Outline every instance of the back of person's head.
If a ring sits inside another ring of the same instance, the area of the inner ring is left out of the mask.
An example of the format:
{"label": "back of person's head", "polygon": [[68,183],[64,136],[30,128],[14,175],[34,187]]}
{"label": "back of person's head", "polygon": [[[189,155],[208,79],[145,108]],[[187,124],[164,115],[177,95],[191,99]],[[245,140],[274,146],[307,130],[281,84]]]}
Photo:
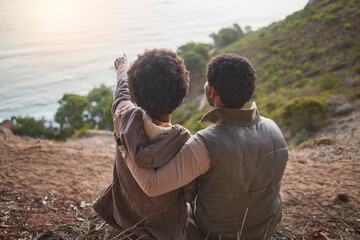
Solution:
{"label": "back of person's head", "polygon": [[231,108],[242,108],[251,98],[255,90],[256,83],[256,76],[254,68],[251,64],[247,59],[235,54],[224,54],[215,57],[211,60],[207,67],[207,80],[209,85],[215,89],[218,93],[222,102],[226,107]]}
{"label": "back of person's head", "polygon": [[183,101],[188,92],[189,84],[189,73],[186,69],[184,62],[175,52],[167,49],[155,49],[153,50],[147,50],[135,60],[128,70],[128,80],[130,96],[134,102],[146,112],[149,116],[158,120],[163,116],[167,115],[173,112]]}

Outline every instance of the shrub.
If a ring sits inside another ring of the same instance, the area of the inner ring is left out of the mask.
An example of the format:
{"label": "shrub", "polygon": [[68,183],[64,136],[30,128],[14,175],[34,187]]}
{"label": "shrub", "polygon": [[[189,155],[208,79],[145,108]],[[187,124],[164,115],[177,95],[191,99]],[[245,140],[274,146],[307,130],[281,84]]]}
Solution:
{"label": "shrub", "polygon": [[271,82],[277,85],[281,85],[282,83],[282,79],[277,76],[274,76],[271,78]]}
{"label": "shrub", "polygon": [[360,64],[356,65],[355,65],[351,67],[351,69],[354,73],[359,74],[360,74]]}
{"label": "shrub", "polygon": [[346,31],[351,29],[351,24],[349,23],[345,23],[343,29],[346,30]]}
{"label": "shrub", "polygon": [[265,81],[269,76],[270,75],[268,71],[265,71],[260,77],[260,81]]}
{"label": "shrub", "polygon": [[303,128],[300,132],[296,133],[294,141],[295,141],[295,145],[297,146],[302,143],[306,141],[309,137],[309,135],[308,131],[307,131],[304,129]]}
{"label": "shrub", "polygon": [[280,110],[279,117],[280,122],[284,127],[288,127],[291,132],[294,133],[298,132],[302,129],[306,130],[310,132],[317,130],[321,126],[325,124],[328,118],[326,110],[327,110],[326,102],[322,99],[314,97],[309,98],[296,98],[291,101],[287,104]]}
{"label": "shrub", "polygon": [[294,74],[296,78],[300,78],[302,75],[302,71],[300,70],[296,70],[294,73]]}
{"label": "shrub", "polygon": [[332,13],[335,13],[336,12],[343,8],[342,3],[339,3],[341,4],[335,5],[330,9],[331,14]]}
{"label": "shrub", "polygon": [[336,18],[334,15],[326,15],[324,19],[324,24],[328,25],[334,22],[335,22]]}
{"label": "shrub", "polygon": [[335,87],[341,86],[343,81],[344,80],[340,77],[335,76],[331,73],[327,73],[318,79],[318,83],[320,86],[322,90],[326,90],[335,89]]}
{"label": "shrub", "polygon": [[16,122],[16,125],[12,126],[11,130],[14,134],[22,136],[27,136],[37,138],[46,138],[50,139],[55,137],[55,130],[51,127],[47,128],[45,125],[45,119],[37,120],[32,117],[12,117],[12,120]]}
{"label": "shrub", "polygon": [[305,62],[302,67],[303,67],[304,70],[306,70],[310,69],[311,66],[309,62]]}
{"label": "shrub", "polygon": [[346,94],[346,98],[350,101],[353,101],[359,99],[360,99],[360,88],[355,89],[357,88],[353,89],[349,90],[350,91]]}
{"label": "shrub", "polygon": [[350,37],[346,37],[348,38],[339,38],[335,44],[334,47],[335,49],[340,50],[348,49],[353,47],[356,41],[357,40],[355,40]]}
{"label": "shrub", "polygon": [[323,17],[324,14],[323,13],[319,13],[321,14],[314,15],[311,20],[315,22],[319,22]]}
{"label": "shrub", "polygon": [[289,51],[288,49],[285,55],[287,60],[288,58],[289,60],[293,58],[295,54],[290,48]]}
{"label": "shrub", "polygon": [[75,136],[80,137],[84,137],[87,131],[91,129],[91,127],[89,124],[79,129],[75,130]]}

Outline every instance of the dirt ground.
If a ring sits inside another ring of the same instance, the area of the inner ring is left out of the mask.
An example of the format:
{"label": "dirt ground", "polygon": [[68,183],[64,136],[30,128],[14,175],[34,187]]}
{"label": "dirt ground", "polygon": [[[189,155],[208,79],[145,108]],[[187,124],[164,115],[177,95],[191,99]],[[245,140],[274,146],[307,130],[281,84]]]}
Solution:
{"label": "dirt ground", "polygon": [[[0,127],[0,239],[33,239],[46,230],[62,224],[83,224],[93,212],[91,204],[101,192],[111,181],[115,146],[111,133],[102,132],[98,134],[91,133],[87,137],[62,143],[52,141],[17,137]],[[358,129],[360,121],[360,112],[354,112],[347,116],[334,119],[332,126],[320,131],[317,135],[325,135],[336,138],[338,142],[331,145],[315,146],[303,149],[290,148],[290,155],[282,185],[281,191],[283,200],[283,225],[300,239],[360,239],[360,129]]]}

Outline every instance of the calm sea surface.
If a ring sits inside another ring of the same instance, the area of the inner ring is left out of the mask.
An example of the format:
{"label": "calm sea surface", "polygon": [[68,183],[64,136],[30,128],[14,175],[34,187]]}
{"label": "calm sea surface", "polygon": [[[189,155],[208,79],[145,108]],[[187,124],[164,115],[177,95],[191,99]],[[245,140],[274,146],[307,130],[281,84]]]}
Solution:
{"label": "calm sea surface", "polygon": [[309,0],[260,0],[256,1],[244,0],[195,0],[134,0],[128,1],[116,0],[0,0],[0,121],[15,115],[41,117],[52,119],[58,107],[58,101],[64,93],[73,93],[86,95],[88,91],[101,84],[114,87],[115,81],[115,74],[112,61],[123,53],[127,54],[131,62],[147,48],[169,48],[175,50],[181,45],[191,41],[211,43],[210,34],[236,22],[243,28],[249,25],[255,30],[276,21],[284,19],[288,15],[303,8]]}

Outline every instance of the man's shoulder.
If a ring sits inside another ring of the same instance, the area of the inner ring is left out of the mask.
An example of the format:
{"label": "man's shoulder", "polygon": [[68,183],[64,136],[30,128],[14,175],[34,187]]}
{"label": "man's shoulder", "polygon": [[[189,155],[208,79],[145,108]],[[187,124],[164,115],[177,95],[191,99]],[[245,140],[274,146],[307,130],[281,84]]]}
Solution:
{"label": "man's shoulder", "polygon": [[271,128],[277,131],[280,131],[280,129],[276,122],[273,120],[272,119],[261,116],[260,119],[261,120],[257,123],[263,125],[268,128]]}

